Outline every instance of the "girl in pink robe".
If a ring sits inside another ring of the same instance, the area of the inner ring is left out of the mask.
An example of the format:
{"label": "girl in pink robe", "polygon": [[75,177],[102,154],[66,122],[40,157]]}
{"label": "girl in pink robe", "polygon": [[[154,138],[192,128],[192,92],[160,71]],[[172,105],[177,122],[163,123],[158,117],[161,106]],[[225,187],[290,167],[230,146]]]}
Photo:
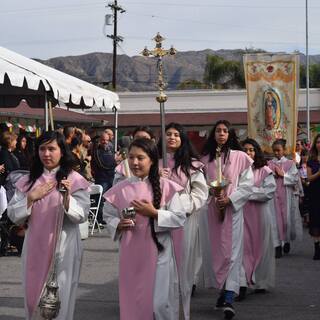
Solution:
{"label": "girl in pink robe", "polygon": [[[61,303],[58,320],[72,320],[75,305],[77,285],[79,280],[82,251],[79,224],[85,221],[89,211],[90,203],[88,192],[89,183],[81,176],[72,170],[72,157],[65,143],[64,137],[60,133],[52,132],[45,132],[37,141],[34,161],[29,175],[21,178],[16,184],[17,189],[8,207],[8,216],[16,223],[27,222],[28,226],[24,243],[22,255],[24,274],[23,285],[24,283],[26,319],[30,320],[39,318],[39,300],[52,267],[56,250],[59,258],[57,265],[57,279],[59,287],[58,291]],[[63,221],[60,241],[58,243],[58,216],[62,217]],[[63,185],[66,191],[66,202],[62,205],[63,197],[59,190]]]}
{"label": "girl in pink robe", "polygon": [[244,275],[240,290],[239,301],[245,298],[246,287],[252,285],[257,285],[257,290],[264,290],[273,285],[274,281],[275,266],[274,255],[274,248],[272,238],[271,202],[269,201],[273,198],[276,188],[276,183],[271,169],[266,166],[267,162],[259,145],[255,140],[248,138],[242,142],[244,150],[253,161],[254,186],[251,195],[243,210],[244,218],[244,242],[243,263]]}
{"label": "girl in pink robe", "polygon": [[[182,226],[185,221],[185,216],[178,192],[183,188],[175,183],[159,176],[158,157],[157,148],[153,141],[146,139],[136,139],[129,147],[129,163],[133,176],[117,184],[105,193],[104,216],[107,222],[107,227],[111,234],[113,239],[120,241],[119,264],[119,286],[120,320],[173,320],[178,319],[179,296],[177,271],[173,251],[171,235],[171,230]],[[122,215],[123,209],[133,207],[136,213],[135,217],[128,218]]]}
{"label": "girl in pink robe", "polygon": [[[284,253],[289,253],[290,249],[290,240],[295,240],[298,231],[301,229],[301,219],[296,217],[297,210],[295,210],[294,203],[294,192],[299,179],[299,175],[294,161],[287,159],[284,155],[285,153],[286,141],[282,139],[279,139],[274,141],[272,146],[275,157],[271,160],[268,163],[269,168],[273,171],[276,181],[277,186],[274,201],[275,210],[274,213],[275,214],[274,219],[276,227],[275,233],[276,249],[276,258],[282,258],[282,245]],[[300,227],[298,226],[300,221]]]}
{"label": "girl in pink robe", "polygon": [[[234,294],[239,292],[243,245],[243,214],[242,209],[251,194],[253,185],[253,175],[251,165],[253,161],[242,151],[236,135],[229,122],[224,120],[219,120],[215,125],[209,136],[204,148],[202,161],[206,164],[206,172],[208,183],[217,180],[217,171],[216,148],[220,145],[222,152],[222,174],[224,178],[228,180],[229,184],[225,190],[219,194],[211,192],[212,196],[208,205],[208,213],[206,217],[206,221],[202,222],[200,232],[202,239],[203,265],[206,286],[213,286],[221,290],[221,294],[216,304],[216,308],[223,309],[226,319],[231,319],[235,314],[233,306]],[[221,211],[224,210],[224,219],[221,218]]]}
{"label": "girl in pink robe", "polygon": [[[185,129],[179,123],[171,123],[166,126],[166,144],[168,152],[167,157],[167,161],[168,167],[160,170],[162,176],[166,177],[182,186],[184,190],[180,193],[180,197],[184,206],[187,219],[183,227],[172,231],[174,250],[178,268],[180,291],[182,301],[184,320],[190,320],[190,301],[195,275],[200,267],[202,262],[200,249],[199,228],[199,209],[204,206],[208,197],[208,189],[204,175],[202,170],[204,166],[200,161],[189,140]],[[158,144],[159,154],[162,154],[161,146],[163,145],[161,139]],[[162,161],[160,161],[160,167],[162,167]]]}

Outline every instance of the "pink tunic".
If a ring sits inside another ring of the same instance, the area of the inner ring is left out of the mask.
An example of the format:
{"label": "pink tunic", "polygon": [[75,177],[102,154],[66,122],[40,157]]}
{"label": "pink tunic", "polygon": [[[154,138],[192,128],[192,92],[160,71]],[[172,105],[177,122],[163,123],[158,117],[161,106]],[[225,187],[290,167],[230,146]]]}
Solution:
{"label": "pink tunic", "polygon": [[125,176],[125,170],[124,166],[123,161],[121,162],[116,166],[115,171],[119,173],[120,174]]}
{"label": "pink tunic", "polygon": [[[276,178],[276,185],[277,185],[275,194],[274,198],[276,215],[276,220],[278,229],[279,237],[282,242],[286,240],[288,217],[287,195],[286,188],[287,188],[284,184],[284,178]],[[287,160],[278,164],[271,160],[267,163],[269,167],[274,173],[277,166],[281,168],[286,174],[294,164],[295,165],[293,160]]]}
{"label": "pink tunic", "polygon": [[[244,207],[244,244],[243,261],[243,265],[245,270],[247,282],[250,284],[253,284],[252,277],[256,269],[260,262],[262,256],[263,248],[263,236],[262,215],[262,210],[263,203],[255,201],[248,201]],[[260,188],[262,185],[265,178],[272,173],[271,169],[266,166],[258,169],[253,170],[254,176],[254,186]]]}
{"label": "pink tunic", "polygon": [[[157,248],[151,236],[151,231],[148,218],[137,213],[135,226],[130,230],[123,232],[121,236],[120,246],[119,267],[119,284],[120,320],[153,320],[153,296],[158,254]],[[149,181],[141,181],[132,183],[126,179],[105,192],[104,198],[121,212],[123,208],[131,207],[132,200],[146,200],[152,202],[153,197],[152,188]],[[161,178],[160,182],[162,193],[161,208],[170,201],[176,192],[181,190],[180,186],[166,179]]]}
{"label": "pink tunic", "polygon": [[[227,279],[231,265],[233,229],[233,209],[230,205],[226,208],[225,217],[223,222],[220,221],[218,208],[217,207],[213,196],[208,205],[208,226],[209,236],[212,258],[212,265],[215,277],[217,288],[222,289]],[[238,151],[231,151],[228,159],[225,164],[223,175],[230,183],[225,191],[228,197],[237,189],[239,177],[244,171],[251,167],[252,161],[244,152]],[[209,162],[209,156],[205,156],[202,160],[206,165],[207,180],[212,181],[217,180],[216,173],[216,161]],[[224,162],[224,158],[222,156],[222,162]]]}
{"label": "pink tunic", "polygon": [[[25,297],[30,319],[38,306],[41,293],[47,279],[54,256],[54,251],[57,239],[57,218],[62,209],[62,194],[55,188],[46,196],[42,199],[35,202],[32,206],[32,212],[28,220],[27,239],[27,246],[28,250],[26,260],[26,276],[25,283],[26,290]],[[71,190],[71,194],[81,189],[84,190],[88,188],[89,184],[81,175],[76,172],[72,172],[68,178],[72,180]],[[35,183],[32,189],[43,183],[55,180],[55,175],[44,173]],[[28,188],[27,183],[29,176],[23,176],[16,184],[17,189],[22,192],[27,192]]]}
{"label": "pink tunic", "polygon": [[[180,273],[181,269],[181,265],[183,260],[183,254],[184,250],[183,246],[184,240],[183,242],[184,236],[184,228],[182,227],[176,229],[171,232],[172,236],[173,243],[178,272]],[[173,169],[175,165],[174,154],[167,154],[167,164],[169,169],[171,169],[169,179],[177,183],[185,189],[187,187],[187,183],[189,183],[189,180],[185,173],[178,167],[177,172]],[[200,169],[204,167],[203,163],[199,161],[193,161],[192,164],[195,168],[199,168]],[[160,159],[159,166],[161,169],[163,166],[162,159]],[[196,171],[191,170],[190,174],[192,174]]]}

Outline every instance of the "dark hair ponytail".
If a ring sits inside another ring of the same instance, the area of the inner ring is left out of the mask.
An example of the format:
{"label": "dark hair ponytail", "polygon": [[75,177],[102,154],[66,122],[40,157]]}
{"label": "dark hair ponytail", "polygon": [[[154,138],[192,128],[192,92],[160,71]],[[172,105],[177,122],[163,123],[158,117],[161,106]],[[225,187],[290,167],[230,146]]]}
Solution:
{"label": "dark hair ponytail", "polygon": [[[158,151],[155,143],[151,140],[144,138],[140,138],[133,141],[129,148],[129,152],[132,147],[136,147],[142,149],[150,158],[152,162],[149,173],[149,180],[152,187],[153,195],[153,204],[154,208],[159,210],[162,196],[160,185],[159,165],[158,167],[159,160]],[[152,238],[156,245],[159,252],[160,252],[164,249],[163,245],[159,241],[155,231],[154,218],[149,218],[151,230],[151,234]]]}

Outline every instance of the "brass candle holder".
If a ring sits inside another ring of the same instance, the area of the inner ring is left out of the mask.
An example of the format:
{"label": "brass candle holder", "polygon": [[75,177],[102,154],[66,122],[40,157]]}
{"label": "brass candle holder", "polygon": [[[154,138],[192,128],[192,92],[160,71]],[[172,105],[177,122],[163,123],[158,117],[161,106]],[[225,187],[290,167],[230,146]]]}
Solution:
{"label": "brass candle holder", "polygon": [[[209,184],[209,188],[213,190],[215,198],[216,198],[220,197],[229,184],[228,180],[224,178],[223,174],[222,165],[222,146],[218,145],[216,149],[216,180],[215,180],[210,183]],[[219,218],[221,222],[223,222],[225,217],[225,208],[220,208],[219,206]]]}
{"label": "brass candle holder", "polygon": [[[215,192],[214,193],[215,198],[219,197],[228,186],[230,183],[229,181],[222,176],[222,178],[221,182],[217,180],[212,181],[209,185],[209,189],[211,189]],[[224,221],[226,208],[218,208],[219,210],[219,219],[222,223]]]}

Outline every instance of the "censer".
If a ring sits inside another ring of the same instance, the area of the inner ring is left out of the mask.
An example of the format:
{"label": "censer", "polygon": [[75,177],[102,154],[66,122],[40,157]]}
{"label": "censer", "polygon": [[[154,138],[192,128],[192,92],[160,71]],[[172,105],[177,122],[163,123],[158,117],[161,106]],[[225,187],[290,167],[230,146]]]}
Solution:
{"label": "censer", "polygon": [[[59,287],[57,279],[57,254],[56,249],[60,241],[61,229],[62,231],[63,216],[61,213],[58,218],[58,224],[57,228],[58,234],[58,238],[55,247],[55,252],[52,271],[50,276],[49,276],[39,302],[40,314],[43,319],[49,320],[54,319],[58,316],[60,309],[61,301],[60,303],[59,295],[58,291]],[[63,195],[63,213],[64,211],[64,205],[66,200],[67,190],[60,187],[59,190]]]}
{"label": "censer", "polygon": [[59,313],[60,307],[61,302],[60,301],[58,291],[59,287],[58,285],[56,272],[55,267],[49,280],[47,281],[44,293],[41,298],[40,301],[39,305],[40,311],[41,316],[45,319],[53,319],[57,317]]}

